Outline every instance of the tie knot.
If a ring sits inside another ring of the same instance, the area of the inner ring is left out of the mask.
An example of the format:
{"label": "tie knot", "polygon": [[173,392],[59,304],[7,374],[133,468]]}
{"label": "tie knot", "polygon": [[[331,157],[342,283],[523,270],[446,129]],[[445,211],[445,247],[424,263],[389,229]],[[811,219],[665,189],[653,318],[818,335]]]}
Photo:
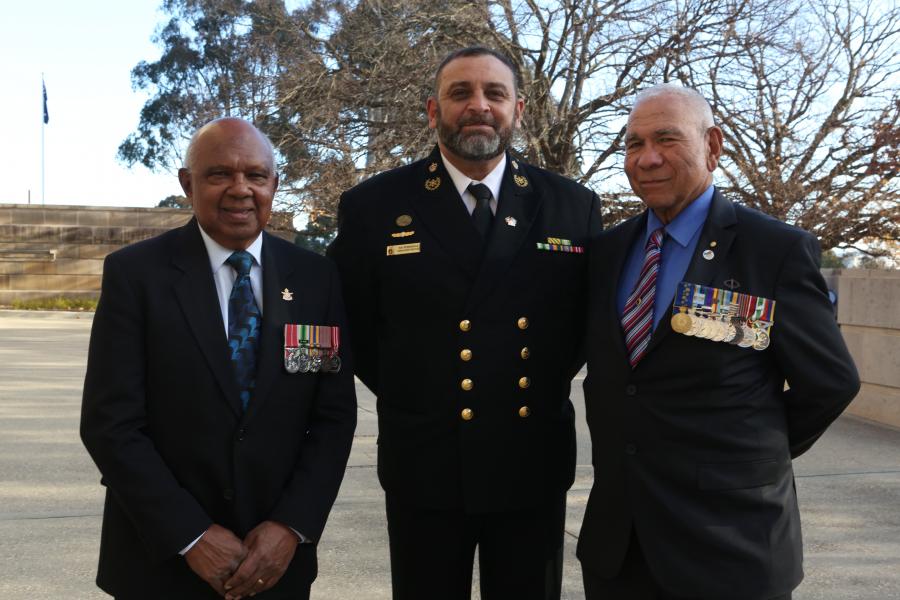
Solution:
{"label": "tie knot", "polygon": [[242,251],[236,251],[230,255],[226,262],[235,269],[235,270],[240,278],[249,274],[253,261],[253,257],[249,252],[241,250]]}
{"label": "tie knot", "polygon": [[489,187],[482,183],[469,183],[468,189],[473,196],[480,202],[491,200],[492,194]]}
{"label": "tie knot", "polygon": [[661,248],[663,239],[665,234],[665,229],[661,227],[651,233],[651,235],[647,241],[646,249],[656,248],[657,249]]}

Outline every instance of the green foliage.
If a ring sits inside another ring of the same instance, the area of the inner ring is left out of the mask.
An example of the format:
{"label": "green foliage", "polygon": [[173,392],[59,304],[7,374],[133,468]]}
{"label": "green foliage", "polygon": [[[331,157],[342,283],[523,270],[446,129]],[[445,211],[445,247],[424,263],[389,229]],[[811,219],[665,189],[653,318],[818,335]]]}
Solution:
{"label": "green foliage", "polygon": [[835,253],[833,249],[822,253],[821,260],[821,268],[843,268],[844,266],[843,259]]}
{"label": "green foliage", "polygon": [[186,209],[191,208],[191,202],[187,197],[179,195],[170,195],[159,202],[157,206],[161,208],[173,208]]}
{"label": "green foliage", "polygon": [[75,298],[58,296],[60,297],[31,299],[27,300],[16,300],[11,305],[13,309],[22,310],[47,310],[70,311],[95,311],[99,300],[95,298]]}
{"label": "green foliage", "polygon": [[336,231],[336,219],[329,216],[321,216],[316,219],[310,219],[307,224],[306,228],[298,233],[295,239],[295,244],[299,246],[320,254],[324,255],[327,247],[334,238]]}

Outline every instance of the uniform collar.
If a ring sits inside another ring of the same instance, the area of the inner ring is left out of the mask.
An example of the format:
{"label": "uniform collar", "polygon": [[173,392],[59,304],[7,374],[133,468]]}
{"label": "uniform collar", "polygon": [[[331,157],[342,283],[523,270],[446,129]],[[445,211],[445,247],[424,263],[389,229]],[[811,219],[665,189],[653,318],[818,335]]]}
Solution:
{"label": "uniform collar", "polygon": [[[201,234],[210,261],[210,265],[213,273],[217,272],[235,250],[226,248],[217,242],[207,234],[198,221],[198,228]],[[261,256],[262,244],[262,233],[260,233],[250,246],[245,250],[253,256],[255,264],[261,266],[262,264]]]}
{"label": "uniform collar", "polygon": [[479,181],[474,180],[463,173],[458,169],[441,153],[442,162],[461,198],[471,182],[482,183],[490,189],[494,199],[499,199],[503,176],[506,167],[507,159],[505,151],[500,161],[495,167],[483,180]]}

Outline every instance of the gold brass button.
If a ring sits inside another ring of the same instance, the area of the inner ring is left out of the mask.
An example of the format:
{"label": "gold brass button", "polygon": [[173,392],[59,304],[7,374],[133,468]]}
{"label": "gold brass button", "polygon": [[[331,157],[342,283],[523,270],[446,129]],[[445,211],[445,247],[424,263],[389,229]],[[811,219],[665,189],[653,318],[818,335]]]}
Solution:
{"label": "gold brass button", "polygon": [[472,351],[469,349],[463,349],[460,353],[460,357],[462,361],[467,361],[471,360],[472,356]]}
{"label": "gold brass button", "polygon": [[519,387],[523,389],[529,388],[530,384],[530,379],[527,377],[523,377],[519,379]]}
{"label": "gold brass button", "polygon": [[474,412],[470,409],[466,408],[461,411],[461,415],[462,419],[467,421],[471,420],[474,416]]}
{"label": "gold brass button", "polygon": [[529,324],[529,320],[525,317],[520,317],[517,322],[517,325],[519,329],[524,330],[528,328]]}
{"label": "gold brass button", "polygon": [[523,360],[525,360],[529,359],[530,355],[530,351],[528,347],[523,347],[520,352],[520,355]]}
{"label": "gold brass button", "polygon": [[470,391],[473,387],[473,381],[470,379],[466,378],[461,381],[461,388],[465,391]]}
{"label": "gold brass button", "polygon": [[522,406],[518,411],[519,416],[523,418],[530,416],[531,412],[530,408],[527,406]]}
{"label": "gold brass button", "polygon": [[468,320],[464,320],[460,321],[459,326],[460,330],[464,332],[468,332],[470,330],[471,326],[471,322]]}

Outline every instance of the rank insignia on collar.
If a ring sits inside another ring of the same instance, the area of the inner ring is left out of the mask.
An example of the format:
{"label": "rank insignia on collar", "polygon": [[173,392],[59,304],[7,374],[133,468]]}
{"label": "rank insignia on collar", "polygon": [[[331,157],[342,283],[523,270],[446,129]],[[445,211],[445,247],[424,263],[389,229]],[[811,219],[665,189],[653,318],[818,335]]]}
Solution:
{"label": "rank insignia on collar", "polygon": [[514,177],[514,181],[516,185],[523,188],[528,186],[528,180],[523,176],[515,173]]}
{"label": "rank insignia on collar", "polygon": [[286,288],[281,292],[282,296],[283,301],[292,301],[293,299],[293,293],[287,288]]}
{"label": "rank insignia on collar", "polygon": [[512,167],[517,170],[518,170],[519,166],[517,162],[518,161],[512,160],[511,163]]}
{"label": "rank insignia on collar", "polygon": [[431,174],[432,173],[436,172],[438,168],[437,162],[433,162],[429,165],[428,170]]}
{"label": "rank insignia on collar", "polygon": [[429,191],[433,191],[439,188],[441,183],[441,178],[436,176],[432,178],[426,179],[425,184],[425,189]]}

